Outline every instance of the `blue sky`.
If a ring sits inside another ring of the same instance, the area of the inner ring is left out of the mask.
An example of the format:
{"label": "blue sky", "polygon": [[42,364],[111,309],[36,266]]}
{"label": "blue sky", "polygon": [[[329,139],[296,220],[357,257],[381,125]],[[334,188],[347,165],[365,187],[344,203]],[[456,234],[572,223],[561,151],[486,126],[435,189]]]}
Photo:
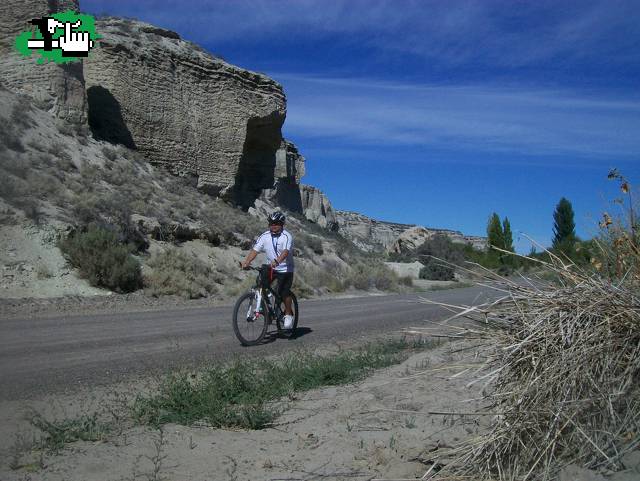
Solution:
{"label": "blue sky", "polygon": [[578,234],[586,239],[595,233],[598,218],[603,211],[616,212],[610,203],[618,194],[616,186],[605,178],[614,166],[640,186],[640,6],[637,1],[491,1],[319,0],[203,1],[121,1],[81,0],[81,10],[94,14],[104,13],[137,18],[175,31],[234,64],[267,74],[282,83],[289,101],[284,135],[295,143],[307,160],[307,174],[303,181],[323,189],[337,209],[357,211],[379,219],[460,230],[470,235],[484,235],[488,217],[494,211],[510,219],[519,251],[530,249],[523,232],[545,246],[551,242],[553,209],[563,195],[573,203]]}

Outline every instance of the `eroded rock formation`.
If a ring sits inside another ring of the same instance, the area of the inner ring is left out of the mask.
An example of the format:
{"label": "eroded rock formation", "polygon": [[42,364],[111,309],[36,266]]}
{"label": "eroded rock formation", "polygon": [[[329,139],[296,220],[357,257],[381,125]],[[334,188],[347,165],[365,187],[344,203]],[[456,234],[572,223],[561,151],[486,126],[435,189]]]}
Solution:
{"label": "eroded rock formation", "polygon": [[286,115],[286,101],[281,85],[261,74],[241,69],[213,56],[191,43],[180,39],[178,34],[136,21],[111,18],[96,22],[96,29],[102,36],[99,47],[85,65],[90,125],[96,137],[138,148],[153,163],[165,166],[175,174],[187,173],[197,175],[200,189],[231,199],[245,207],[250,206],[263,190],[273,188],[277,174],[277,156],[282,144],[281,127]]}
{"label": "eroded rock formation", "polygon": [[318,189],[312,186],[301,184],[300,189],[303,210],[305,217],[309,220],[318,224],[322,227],[327,228],[336,232],[339,228],[335,212],[328,198]]}
{"label": "eroded rock formation", "polygon": [[453,242],[469,244],[476,249],[482,250],[486,248],[486,238],[478,236],[467,236],[458,231],[443,229],[428,228],[411,224],[404,224],[381,221],[376,220],[358,213],[345,211],[335,211],[340,233],[351,240],[360,248],[367,251],[379,251],[400,252],[404,250],[412,250],[418,247],[426,240],[438,233],[443,234],[450,238]]}
{"label": "eroded rock formation", "polygon": [[37,64],[35,57],[23,57],[15,50],[15,39],[21,32],[36,29],[29,23],[32,19],[71,9],[78,11],[78,0],[5,0],[0,6],[0,80],[9,90],[32,97],[38,106],[51,112],[58,117],[74,124],[83,124],[86,120],[86,98],[84,84],[82,62],[60,65],[55,63]]}

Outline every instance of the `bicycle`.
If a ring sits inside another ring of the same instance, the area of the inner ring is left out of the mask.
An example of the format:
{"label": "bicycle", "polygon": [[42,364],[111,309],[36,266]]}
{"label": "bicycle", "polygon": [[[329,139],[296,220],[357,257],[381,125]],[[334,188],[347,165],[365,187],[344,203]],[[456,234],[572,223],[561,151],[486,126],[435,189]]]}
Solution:
{"label": "bicycle", "polygon": [[291,292],[294,321],[291,329],[284,329],[284,317],[285,313],[284,302],[271,287],[272,275],[272,269],[267,263],[257,268],[253,267],[246,268],[258,272],[255,285],[251,290],[240,296],[235,304],[233,312],[233,326],[235,334],[242,345],[249,346],[259,344],[267,333],[268,326],[275,320],[278,334],[289,339],[295,334],[298,322],[298,303],[295,294]]}

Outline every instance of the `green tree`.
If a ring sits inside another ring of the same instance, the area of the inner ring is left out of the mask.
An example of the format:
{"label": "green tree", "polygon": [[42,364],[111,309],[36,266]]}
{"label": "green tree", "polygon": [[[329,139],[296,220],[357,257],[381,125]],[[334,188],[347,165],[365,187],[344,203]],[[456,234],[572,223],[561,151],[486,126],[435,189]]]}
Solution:
{"label": "green tree", "polygon": [[552,248],[567,253],[571,252],[577,239],[575,231],[574,212],[570,201],[563,197],[556,206],[553,216],[554,220]]}
{"label": "green tree", "polygon": [[504,249],[511,252],[515,252],[513,241],[513,237],[509,221],[507,217],[505,217],[502,224]]}
{"label": "green tree", "polygon": [[487,230],[488,243],[492,246],[498,247],[503,249],[505,244],[504,241],[504,234],[502,226],[498,214],[494,212],[489,219]]}

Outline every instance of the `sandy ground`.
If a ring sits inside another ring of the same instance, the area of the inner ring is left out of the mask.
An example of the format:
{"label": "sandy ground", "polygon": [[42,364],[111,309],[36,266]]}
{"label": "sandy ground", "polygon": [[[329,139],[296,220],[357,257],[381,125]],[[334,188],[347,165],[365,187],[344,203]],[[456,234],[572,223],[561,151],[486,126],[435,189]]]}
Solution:
{"label": "sandy ground", "polygon": [[301,480],[321,479],[352,480],[420,478],[430,466],[430,451],[438,446],[451,445],[482,428],[474,416],[429,414],[435,412],[469,412],[477,407],[478,388],[467,388],[469,375],[452,377],[476,362],[473,351],[454,352],[460,345],[448,344],[435,349],[415,354],[403,364],[379,371],[367,379],[356,384],[320,389],[300,394],[298,398],[282,400],[273,407],[285,410],[273,427],[259,431],[222,430],[201,426],[166,425],[161,431],[121,421],[120,430],[109,435],[104,442],[73,442],[58,454],[42,454],[36,449],[25,449],[36,434],[24,418],[32,408],[44,413],[50,419],[62,419],[97,411],[122,413],[125,404],[138,389],[150,389],[142,384],[120,386],[70,397],[60,396],[37,400],[28,404],[17,402],[2,404],[0,423],[2,433],[0,480],[115,480],[154,479],[177,480]]}
{"label": "sandy ground", "polygon": [[[486,430],[491,417],[468,415],[481,406],[481,384],[468,385],[476,377],[476,368],[481,364],[482,356],[468,345],[455,342],[415,354],[402,364],[378,371],[359,383],[310,391],[274,403],[273,408],[283,412],[271,428],[258,431],[226,430],[200,426],[165,425],[161,430],[136,425],[129,419],[127,407],[136,394],[152,390],[157,380],[147,379],[66,396],[59,395],[31,401],[0,403],[0,479],[4,481],[93,481],[158,480],[193,481],[224,480],[406,480],[422,478],[432,465],[436,448],[446,448]],[[100,442],[72,442],[56,454],[37,449],[39,433],[25,420],[34,409],[50,420],[57,421],[97,412],[109,418],[115,428]],[[640,481],[640,450],[625,456],[626,470],[606,476],[574,466],[564,468],[559,481]]]}

